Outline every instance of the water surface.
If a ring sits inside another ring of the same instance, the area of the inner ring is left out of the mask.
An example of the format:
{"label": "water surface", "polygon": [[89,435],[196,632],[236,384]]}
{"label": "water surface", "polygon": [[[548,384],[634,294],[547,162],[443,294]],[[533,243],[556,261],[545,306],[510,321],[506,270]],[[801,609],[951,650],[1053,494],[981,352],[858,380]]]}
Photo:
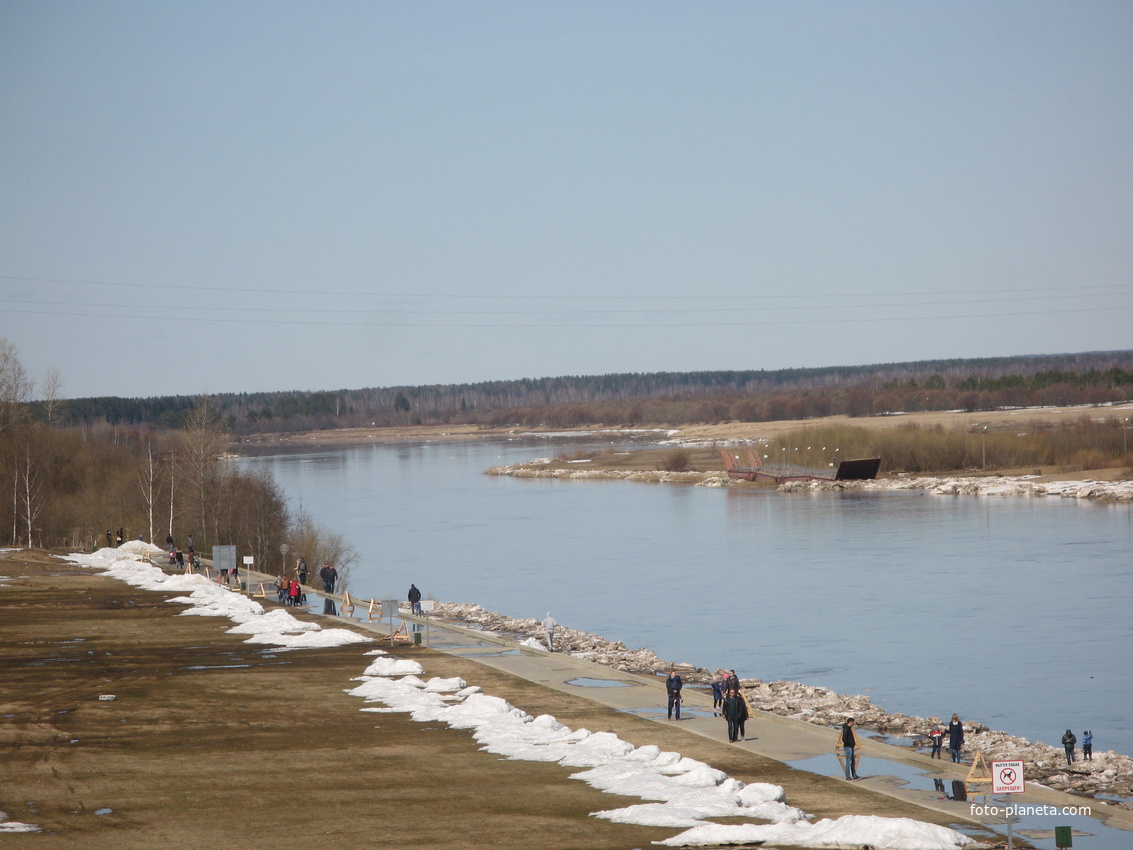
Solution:
{"label": "water surface", "polygon": [[327,528],[343,534],[362,555],[348,578],[354,596],[403,599],[412,581],[431,599],[475,603],[511,616],[543,618],[549,610],[559,623],[653,650],[665,660],[736,669],[741,677],[794,680],[869,696],[884,709],[922,716],[958,714],[1015,734],[1056,744],[1065,728],[1095,731],[1095,749],[1133,753],[1133,658],[1130,602],[1133,597],[1133,512],[1130,507],[1064,499],[936,496],[918,492],[784,494],[764,489],[714,488],[622,482],[499,478],[482,474],[487,467],[554,454],[558,447],[517,442],[380,445],[242,459],[244,465],[269,468],[291,499]]}

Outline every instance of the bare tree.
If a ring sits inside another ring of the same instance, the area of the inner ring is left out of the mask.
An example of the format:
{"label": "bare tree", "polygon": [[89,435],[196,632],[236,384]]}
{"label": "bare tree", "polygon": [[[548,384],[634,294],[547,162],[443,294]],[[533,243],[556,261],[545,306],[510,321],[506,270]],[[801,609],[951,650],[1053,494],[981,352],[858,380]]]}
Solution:
{"label": "bare tree", "polygon": [[33,534],[35,523],[43,507],[42,486],[37,468],[33,468],[30,446],[30,442],[25,448],[22,473],[19,469],[19,460],[17,456],[17,476],[20,502],[21,518],[25,520],[27,529],[27,548],[33,548]]}
{"label": "bare tree", "polygon": [[43,378],[41,394],[43,398],[46,424],[52,426],[63,402],[61,398],[62,381],[59,369],[51,368]]}
{"label": "bare tree", "polygon": [[5,338],[0,337],[0,434],[11,430],[26,420],[27,413],[26,405],[35,384],[29,379],[19,357],[15,345]]}
{"label": "bare tree", "polygon": [[218,459],[227,446],[227,437],[222,421],[206,396],[202,396],[197,404],[186,416],[185,428],[181,435],[181,459],[193,500],[194,518],[198,520],[203,542],[210,529],[212,533],[208,536],[215,544],[218,518],[216,510],[209,511],[210,504],[215,505],[215,499],[218,489]]}
{"label": "bare tree", "polygon": [[340,573],[338,587],[345,589],[345,581],[350,567],[359,560],[359,554],[346,540],[342,535],[319,528],[309,514],[301,509],[296,517],[288,535],[292,551],[296,557],[305,557],[313,567],[316,574],[321,564],[330,564]]}
{"label": "bare tree", "polygon": [[145,454],[137,475],[142,497],[146,507],[149,530],[148,541],[153,544],[154,538],[154,513],[158,498],[158,492],[161,485],[161,468],[159,459],[155,459],[152,434],[144,435]]}

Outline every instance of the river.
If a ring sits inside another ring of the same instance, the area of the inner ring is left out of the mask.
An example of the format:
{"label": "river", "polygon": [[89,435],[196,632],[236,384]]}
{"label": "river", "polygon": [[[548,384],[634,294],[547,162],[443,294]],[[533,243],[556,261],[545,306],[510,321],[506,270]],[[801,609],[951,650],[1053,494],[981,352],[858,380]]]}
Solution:
{"label": "river", "polygon": [[770,489],[713,488],[614,481],[520,479],[483,475],[485,468],[556,454],[564,445],[518,440],[389,444],[244,457],[241,465],[269,468],[292,502],[351,543],[362,556],[349,572],[348,587],[357,598],[403,598],[413,581],[428,599],[476,603],[509,616],[542,618],[549,611],[560,624],[651,649],[668,661],[736,669],[741,677],[794,680],[870,697],[888,711],[924,716],[957,714],[1010,733],[1056,745],[1066,728],[1095,731],[1095,749],[1133,753],[1133,618],[1133,506],[1067,499],[937,496],[921,492],[783,494]]}

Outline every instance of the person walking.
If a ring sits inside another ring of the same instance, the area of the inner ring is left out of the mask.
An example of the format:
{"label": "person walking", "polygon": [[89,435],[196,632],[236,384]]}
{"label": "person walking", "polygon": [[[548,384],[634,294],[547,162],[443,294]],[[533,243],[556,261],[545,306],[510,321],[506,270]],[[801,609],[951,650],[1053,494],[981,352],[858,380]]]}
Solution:
{"label": "person walking", "polygon": [[717,675],[711,679],[711,688],[713,696],[713,708],[714,716],[719,716],[724,694],[721,685],[720,677]]}
{"label": "person walking", "polygon": [[961,763],[961,751],[963,747],[964,739],[964,733],[963,726],[957,714],[954,713],[947,728],[949,743],[951,761],[955,763]]}
{"label": "person walking", "polygon": [[422,614],[422,610],[420,602],[421,598],[421,593],[412,582],[408,594],[408,598],[411,608],[411,613],[419,616]]}
{"label": "person walking", "polygon": [[668,719],[673,720],[675,711],[676,721],[680,720],[681,693],[683,686],[683,682],[680,676],[675,670],[672,669],[666,682],[666,686],[668,697]]}
{"label": "person walking", "polygon": [[856,769],[855,756],[857,745],[857,741],[854,726],[854,717],[848,717],[840,730],[836,750],[839,746],[843,750],[845,779],[850,780],[859,780]]}
{"label": "person walking", "polygon": [[305,585],[307,584],[308,574],[308,567],[304,557],[300,557],[297,566],[297,573],[300,584]]}
{"label": "person walking", "polygon": [[1092,731],[1088,730],[1083,732],[1082,745],[1082,753],[1085,760],[1092,760],[1092,748],[1093,736]]}
{"label": "person walking", "polygon": [[554,652],[553,641],[554,631],[557,624],[548,610],[546,617],[542,622],[546,637],[549,652]]}
{"label": "person walking", "polygon": [[334,593],[335,584],[337,580],[337,570],[327,562],[320,570],[319,576],[323,582],[325,593]]}
{"label": "person walking", "polygon": [[116,537],[117,546],[121,547],[124,541],[124,529],[120,527],[117,532]]}
{"label": "person walking", "polygon": [[1068,765],[1075,763],[1075,746],[1078,740],[1069,728],[1062,737],[1062,743],[1064,747]]}
{"label": "person walking", "polygon": [[730,688],[726,691],[721,704],[721,712],[727,723],[729,742],[737,742],[744,737],[744,729],[749,713],[746,701],[738,688]]}
{"label": "person walking", "polygon": [[941,759],[942,748],[942,744],[944,733],[940,728],[939,723],[934,725],[928,736],[930,740],[932,749],[931,748],[930,758],[937,759]]}
{"label": "person walking", "polygon": [[291,579],[289,583],[289,605],[294,606],[298,606],[300,603],[300,598],[301,592],[300,585],[297,579]]}

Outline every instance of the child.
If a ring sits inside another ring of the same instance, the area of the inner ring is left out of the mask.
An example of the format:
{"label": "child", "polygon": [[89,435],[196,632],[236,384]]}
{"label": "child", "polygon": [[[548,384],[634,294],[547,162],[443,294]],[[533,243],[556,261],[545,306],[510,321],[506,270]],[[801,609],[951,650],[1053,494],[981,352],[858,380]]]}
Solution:
{"label": "child", "polygon": [[932,748],[929,758],[940,759],[942,750],[942,742],[944,734],[938,725],[934,725],[929,734],[929,738],[931,742]]}

